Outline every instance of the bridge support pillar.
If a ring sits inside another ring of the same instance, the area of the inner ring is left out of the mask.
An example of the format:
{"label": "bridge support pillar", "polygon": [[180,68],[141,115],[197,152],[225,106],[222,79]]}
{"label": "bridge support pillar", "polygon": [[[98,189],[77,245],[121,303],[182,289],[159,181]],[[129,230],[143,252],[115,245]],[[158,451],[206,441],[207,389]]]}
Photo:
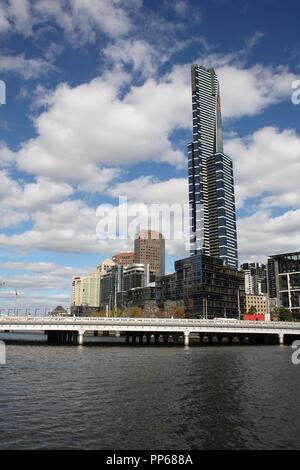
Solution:
{"label": "bridge support pillar", "polygon": [[279,344],[282,345],[284,344],[284,334],[280,332],[278,335],[279,339]]}
{"label": "bridge support pillar", "polygon": [[189,331],[185,331],[184,334],[184,344],[185,346],[189,346],[189,339],[190,333]]}
{"label": "bridge support pillar", "polygon": [[83,345],[83,339],[84,331],[80,330],[78,331],[78,335],[77,339],[78,345]]}
{"label": "bridge support pillar", "polygon": [[115,333],[115,337],[120,337],[120,331],[116,331]]}

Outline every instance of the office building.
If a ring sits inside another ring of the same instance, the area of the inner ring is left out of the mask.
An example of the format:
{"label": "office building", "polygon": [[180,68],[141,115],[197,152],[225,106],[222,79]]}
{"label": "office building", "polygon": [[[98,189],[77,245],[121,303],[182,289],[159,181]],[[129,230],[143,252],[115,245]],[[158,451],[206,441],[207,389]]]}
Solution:
{"label": "office building", "polygon": [[112,257],[112,261],[113,260],[115,264],[122,265],[128,265],[134,263],[134,252],[120,252]]}
{"label": "office building", "polygon": [[148,287],[155,279],[154,273],[150,269],[150,265],[148,264],[135,263],[126,266],[118,265],[114,266],[103,275],[101,283],[101,293],[100,304],[102,309],[111,311],[116,309],[120,303],[118,300],[118,294],[122,292],[126,292],[132,289]]}
{"label": "office building", "polygon": [[207,255],[220,258],[228,265],[237,268],[238,257],[237,249],[236,217],[233,172],[233,167],[231,158],[223,153],[223,146],[221,112],[219,81],[213,68],[206,69],[202,66],[192,65],[191,71],[192,77],[193,140],[188,147],[189,202],[190,206],[191,255],[202,252]]}
{"label": "office building", "polygon": [[244,274],[236,269],[225,264],[222,259],[213,257],[201,253],[175,262],[175,273],[171,275],[161,277],[156,280],[157,296],[158,305],[162,308],[167,300],[171,300],[176,301],[178,305],[183,304],[185,315],[188,318],[207,318],[209,319],[217,317],[234,318],[241,318],[245,311],[245,295]]}
{"label": "office building", "polygon": [[136,236],[134,243],[134,263],[150,264],[150,270],[153,271],[156,276],[160,276],[164,275],[165,271],[165,240],[162,234],[155,231],[147,230],[141,230]]}
{"label": "office building", "polygon": [[112,260],[106,259],[98,265],[95,271],[84,276],[73,276],[72,283],[72,300],[71,304],[76,307],[83,306],[95,307],[100,308],[100,302],[101,279],[108,269],[109,269],[116,264]]}
{"label": "office building", "polygon": [[267,270],[266,265],[257,263],[242,263],[241,268],[245,275],[245,288],[246,294],[258,295],[262,295],[267,293]]}
{"label": "office building", "polygon": [[270,298],[276,298],[278,306],[287,308],[291,311],[295,319],[300,320],[300,251],[270,256],[268,260],[268,289]]}

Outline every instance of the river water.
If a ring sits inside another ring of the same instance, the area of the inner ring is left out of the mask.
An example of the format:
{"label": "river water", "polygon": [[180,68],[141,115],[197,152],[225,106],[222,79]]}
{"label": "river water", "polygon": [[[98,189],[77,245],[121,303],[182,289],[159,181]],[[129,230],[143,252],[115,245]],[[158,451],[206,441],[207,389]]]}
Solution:
{"label": "river water", "polygon": [[188,348],[181,346],[129,346],[113,344],[74,346],[53,346],[37,342],[29,344],[6,344],[7,364],[0,366],[1,391],[0,396],[0,449],[138,449],[155,450],[230,449],[300,449],[300,367],[291,363],[292,347],[273,345],[260,346],[240,345],[195,345]]}

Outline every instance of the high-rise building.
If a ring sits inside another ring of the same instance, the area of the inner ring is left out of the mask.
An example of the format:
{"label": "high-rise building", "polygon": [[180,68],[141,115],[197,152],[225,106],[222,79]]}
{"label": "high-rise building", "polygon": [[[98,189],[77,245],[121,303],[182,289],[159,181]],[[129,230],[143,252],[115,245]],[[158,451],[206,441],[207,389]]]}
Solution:
{"label": "high-rise building", "polygon": [[213,68],[208,69],[198,65],[192,65],[191,71],[192,77],[193,141],[188,145],[189,196],[190,212],[191,246],[191,255],[202,252],[207,255],[223,259],[226,264],[236,268],[238,263],[237,246],[236,219],[233,171],[232,159],[223,153],[221,110],[219,84],[217,76]]}
{"label": "high-rise building", "polygon": [[109,269],[116,264],[108,258],[98,265],[96,271],[84,276],[73,276],[72,283],[72,306],[81,306],[100,307],[100,302],[101,279],[108,269]]}
{"label": "high-rise building", "polygon": [[131,289],[148,287],[155,279],[154,273],[150,269],[150,265],[147,264],[134,263],[126,266],[116,264],[103,275],[101,282],[101,300],[100,304],[102,309],[111,311],[117,308],[118,293],[125,293]]}
{"label": "high-rise building", "polygon": [[147,230],[141,230],[136,236],[134,243],[134,263],[150,264],[150,270],[153,271],[156,276],[164,275],[165,271],[165,240],[162,234],[155,231]]}
{"label": "high-rise building", "polygon": [[277,306],[288,308],[292,313],[295,319],[299,320],[300,318],[300,251],[270,256],[268,260],[268,289],[270,298],[277,298]]}
{"label": "high-rise building", "polygon": [[112,259],[116,264],[121,265],[128,265],[133,263],[134,261],[134,252],[120,252],[113,256]]}
{"label": "high-rise building", "polygon": [[267,293],[267,272],[266,265],[257,263],[242,263],[241,268],[245,275],[245,288],[246,294],[257,295],[262,295]]}

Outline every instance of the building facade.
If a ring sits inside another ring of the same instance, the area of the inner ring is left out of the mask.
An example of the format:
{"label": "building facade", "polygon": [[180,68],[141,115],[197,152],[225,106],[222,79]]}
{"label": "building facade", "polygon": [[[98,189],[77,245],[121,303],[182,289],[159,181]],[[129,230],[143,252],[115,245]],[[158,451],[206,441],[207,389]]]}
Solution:
{"label": "building facade", "polygon": [[246,294],[258,295],[262,295],[267,293],[267,270],[266,265],[257,263],[242,263],[241,268],[245,275],[245,286]]}
{"label": "building facade", "polygon": [[300,320],[300,251],[275,255],[268,258],[268,283],[269,297],[277,299],[277,305],[280,307],[285,307],[291,311],[295,319]]}
{"label": "building facade", "polygon": [[262,314],[266,315],[268,312],[268,304],[267,295],[263,295],[247,294],[247,292],[245,297],[246,303],[246,313],[253,313]]}
{"label": "building facade", "polygon": [[73,276],[72,283],[72,298],[71,305],[75,307],[84,306],[94,307],[99,309],[100,305],[100,300],[101,284],[102,276],[115,264],[112,260],[106,259],[98,265],[96,271],[92,272],[85,276]]}
{"label": "building facade", "polygon": [[102,310],[112,311],[122,307],[120,300],[121,298],[120,293],[125,293],[132,289],[148,287],[155,279],[154,273],[150,269],[150,265],[148,264],[135,263],[126,266],[118,265],[114,266],[103,275],[101,285],[101,292],[100,305]]}
{"label": "building facade", "polygon": [[204,254],[223,259],[227,265],[237,268],[237,251],[236,214],[235,205],[233,170],[232,160],[223,151],[221,111],[219,83],[214,69],[209,69],[193,64],[191,69],[192,79],[193,142],[188,145],[188,166],[191,244],[191,255],[196,254],[203,250]]}
{"label": "building facade", "polygon": [[156,276],[160,276],[164,275],[165,271],[165,240],[162,234],[158,232],[150,230],[141,230],[136,236],[134,243],[134,263],[150,264],[150,270],[153,271]]}
{"label": "building facade", "polygon": [[245,312],[245,297],[244,274],[236,269],[224,264],[223,259],[212,257],[201,253],[175,262],[175,274],[166,276],[157,279],[156,283],[157,291],[157,302],[162,308],[165,301],[170,300],[177,301],[179,306],[182,302],[186,318],[213,318],[217,317],[234,318],[241,318]]}
{"label": "building facade", "polygon": [[115,254],[112,258],[115,264],[122,265],[128,265],[134,263],[134,252],[122,252]]}

